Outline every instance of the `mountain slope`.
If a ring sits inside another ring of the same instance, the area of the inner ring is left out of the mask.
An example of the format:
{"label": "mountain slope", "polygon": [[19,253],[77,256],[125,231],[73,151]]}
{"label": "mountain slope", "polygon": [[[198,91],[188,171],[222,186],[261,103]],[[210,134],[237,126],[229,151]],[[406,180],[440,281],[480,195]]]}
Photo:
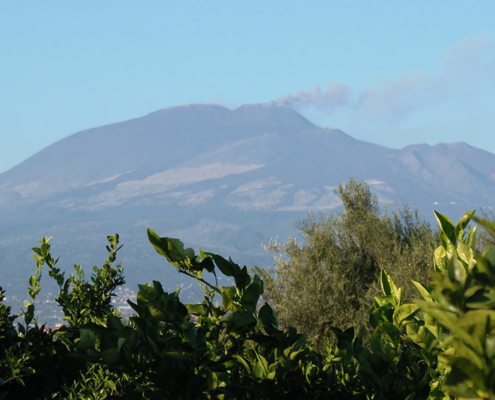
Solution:
{"label": "mountain slope", "polygon": [[[436,146],[416,145],[396,150],[356,140],[340,131],[318,128],[291,109],[258,105],[245,105],[233,111],[218,106],[204,105],[189,105],[158,111],[137,119],[76,133],[50,146],[6,173],[0,174],[0,204],[18,203],[34,205],[49,201],[61,207],[87,209],[117,206],[130,201],[142,201],[158,194],[168,193],[190,204],[214,197],[216,188],[194,192],[188,199],[183,199],[184,188],[190,189],[207,181],[229,187],[230,192],[219,200],[231,204],[242,204],[243,208],[288,209],[334,208],[334,202],[323,200],[330,195],[327,190],[352,175],[359,179],[369,180],[384,201],[413,201],[418,208],[440,202],[487,205],[494,194],[494,155],[462,143]],[[258,201],[239,201],[259,195]],[[458,192],[459,184],[465,189]]]}

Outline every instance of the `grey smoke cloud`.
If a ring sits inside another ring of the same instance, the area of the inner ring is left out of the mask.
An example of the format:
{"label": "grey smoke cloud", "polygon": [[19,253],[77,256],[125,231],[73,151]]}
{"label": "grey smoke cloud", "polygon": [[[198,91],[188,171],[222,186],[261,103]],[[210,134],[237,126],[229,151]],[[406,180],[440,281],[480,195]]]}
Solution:
{"label": "grey smoke cloud", "polygon": [[447,103],[454,103],[461,105],[484,96],[491,96],[495,87],[495,39],[490,37],[476,37],[462,41],[450,49],[443,57],[436,73],[412,72],[390,78],[379,78],[375,84],[362,89],[357,89],[340,82],[332,82],[324,92],[318,85],[305,91],[300,90],[293,94],[286,94],[271,103],[277,105],[290,107],[302,111],[308,108],[313,108],[323,113],[345,112],[357,120],[366,122],[398,122],[418,112]]}
{"label": "grey smoke cloud", "polygon": [[285,106],[297,109],[306,108],[304,107],[312,106],[322,110],[330,110],[348,105],[351,94],[351,89],[348,85],[336,82],[333,82],[329,84],[326,92],[322,91],[321,87],[317,85],[310,88],[306,91],[299,90],[294,95],[286,94],[277,99],[274,103],[279,106]]}

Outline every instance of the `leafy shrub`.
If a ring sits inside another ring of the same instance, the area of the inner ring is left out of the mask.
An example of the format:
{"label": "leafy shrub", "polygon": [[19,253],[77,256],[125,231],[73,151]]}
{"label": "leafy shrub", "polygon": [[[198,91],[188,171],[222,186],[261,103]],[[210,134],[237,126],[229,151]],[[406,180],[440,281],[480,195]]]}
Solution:
{"label": "leafy shrub", "polygon": [[[264,295],[264,284],[258,275],[250,276],[246,268],[215,254],[185,248],[178,239],[163,238],[148,229],[148,237],[155,250],[180,272],[196,280],[203,288],[204,300],[197,304],[182,304],[178,291],[168,294],[157,280],[140,286],[136,302],[128,301],[135,312],[128,320],[122,318],[109,301],[116,287],[123,284],[122,267],[113,265],[118,248],[118,235],[110,236],[109,259],[101,268],[95,268],[89,283],[76,265],[76,274],[67,279],[55,266],[47,239],[43,239],[39,248],[34,249],[37,269],[30,281],[28,291],[31,299],[22,315],[25,322],[14,327],[14,318],[0,289],[0,398],[19,399],[106,399],[366,399],[447,400],[453,397],[461,399],[495,399],[495,247],[476,255],[476,227],[465,234],[469,221],[473,219],[495,234],[495,223],[476,218],[471,211],[455,225],[446,217],[436,213],[439,222],[441,246],[434,251],[435,275],[429,285],[412,282],[423,299],[409,303],[385,268],[377,272],[382,294],[374,298],[368,320],[369,342],[363,341],[364,330],[330,328],[336,340],[326,341],[320,353],[307,343],[307,336],[293,328],[280,329],[276,312],[266,303],[261,306],[260,301]],[[60,292],[56,299],[64,311],[67,324],[53,331],[44,329],[33,316],[43,265],[49,267],[49,275],[58,282]],[[216,276],[221,273],[232,279],[233,286],[220,287]]]}
{"label": "leafy shrub", "polygon": [[[81,325],[89,321],[95,321],[103,325],[109,315],[115,315],[117,310],[111,306],[110,299],[116,287],[124,283],[121,266],[112,267],[118,248],[118,235],[108,237],[111,247],[107,247],[110,256],[101,268],[95,267],[90,283],[85,281],[80,266],[75,266],[77,276],[72,275],[67,280],[56,266],[57,262],[50,254],[50,239],[43,238],[39,247],[33,248],[33,256],[37,264],[36,272],[29,280],[28,293],[32,301],[24,304],[26,309],[22,314],[24,324],[18,323],[15,330],[13,323],[16,316],[10,314],[11,309],[0,302],[0,336],[2,356],[0,360],[0,384],[0,398],[17,399],[56,398],[64,386],[69,386],[84,373],[92,368],[85,363],[74,363],[71,356],[78,348]],[[64,319],[68,324],[52,331],[39,324],[34,315],[36,297],[40,290],[40,283],[44,266],[48,267],[50,277],[56,281],[60,289],[59,295],[55,299],[64,311]]]}
{"label": "leafy shrub", "polygon": [[400,211],[394,210],[390,216],[385,209],[381,214],[376,199],[365,182],[358,183],[352,179],[348,183],[340,185],[336,192],[343,202],[344,210],[338,217],[320,215],[319,221],[312,215],[297,226],[304,242],[300,244],[292,237],[283,246],[272,240],[267,248],[275,255],[275,267],[267,270],[257,269],[265,283],[264,299],[275,308],[282,327],[293,326],[302,331],[306,331],[311,342],[319,345],[328,332],[325,327],[334,326],[344,330],[350,327],[365,328],[369,337],[368,320],[369,305],[380,292],[379,283],[380,271],[385,268],[393,274],[398,285],[403,288],[403,300],[411,300],[417,295],[411,279],[427,284],[433,266],[431,254],[436,247],[437,239],[429,224],[420,219],[417,212],[411,212],[406,206]]}

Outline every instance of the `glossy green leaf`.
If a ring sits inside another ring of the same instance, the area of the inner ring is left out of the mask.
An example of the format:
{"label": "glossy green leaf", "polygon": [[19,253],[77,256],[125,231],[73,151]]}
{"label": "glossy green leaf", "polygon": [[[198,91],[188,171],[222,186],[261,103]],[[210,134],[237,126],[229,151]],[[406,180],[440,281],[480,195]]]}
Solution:
{"label": "glossy green leaf", "polygon": [[242,296],[241,301],[242,306],[248,311],[255,312],[258,301],[260,297],[263,292],[263,283],[257,274],[253,279],[251,284],[245,290]]}
{"label": "glossy green leaf", "polygon": [[457,258],[452,258],[447,265],[447,269],[449,277],[452,281],[456,281],[457,282],[462,286],[463,286],[466,280],[467,274],[466,268],[464,266]]}
{"label": "glossy green leaf", "polygon": [[161,238],[154,232],[149,227],[147,231],[148,235],[148,239],[158,253],[159,254],[167,258],[168,262],[174,263],[183,261],[186,259],[186,255],[183,243],[178,239],[171,238],[165,237]]}
{"label": "glossy green leaf", "polygon": [[414,322],[412,322],[406,325],[406,332],[408,337],[416,344],[429,352],[435,340],[435,336],[424,326],[419,325]]}
{"label": "glossy green leaf", "polygon": [[222,273],[227,276],[230,277],[234,276],[240,269],[237,265],[232,262],[227,260],[222,257],[215,254],[213,254],[213,259],[215,263]]}
{"label": "glossy green leaf", "polygon": [[470,231],[465,241],[465,244],[471,247],[473,250],[474,251],[476,247],[477,226],[478,225],[475,225]]}
{"label": "glossy green leaf", "polygon": [[218,386],[218,377],[216,373],[212,371],[208,371],[206,375],[207,375],[207,384],[209,389],[212,390],[216,390]]}
{"label": "glossy green leaf", "polygon": [[405,304],[400,306],[394,311],[393,318],[394,323],[398,328],[404,323],[408,321],[412,320],[419,310],[419,306],[415,304]]}
{"label": "glossy green leaf", "polygon": [[466,263],[466,267],[472,265],[472,261],[474,260],[474,253],[471,247],[466,244],[459,242],[457,246],[457,253],[459,257],[462,261]]}
{"label": "glossy green leaf", "polygon": [[251,282],[251,278],[247,270],[246,266],[243,267],[243,268],[236,271],[234,275],[234,277],[236,285],[239,289],[243,289],[247,287],[250,283]]}
{"label": "glossy green leaf", "polygon": [[227,287],[222,287],[221,290],[221,294],[223,302],[223,306],[225,310],[229,310],[236,311],[236,307],[237,308],[233,302],[237,300],[237,291],[235,287],[234,286],[231,286]]}
{"label": "glossy green leaf", "polygon": [[245,368],[246,372],[250,375],[252,372],[251,368],[247,361],[244,358],[237,354],[234,354],[233,357]]}
{"label": "glossy green leaf", "polygon": [[462,240],[464,231],[468,225],[474,214],[476,210],[474,208],[472,211],[466,212],[464,216],[458,221],[455,227],[455,236],[460,240]]}
{"label": "glossy green leaf", "polygon": [[451,220],[447,217],[440,213],[436,211],[434,211],[434,213],[440,228],[445,234],[452,244],[455,245],[456,243],[457,238],[455,228]]}
{"label": "glossy green leaf", "polygon": [[156,293],[154,289],[148,285],[144,285],[138,284],[139,290],[137,296],[138,304],[139,302],[143,302],[145,303],[151,301],[156,301],[157,297]]}
{"label": "glossy green leaf", "polygon": [[428,290],[420,283],[413,280],[412,281],[412,282],[419,292],[423,298],[427,301],[432,301],[432,298]]}

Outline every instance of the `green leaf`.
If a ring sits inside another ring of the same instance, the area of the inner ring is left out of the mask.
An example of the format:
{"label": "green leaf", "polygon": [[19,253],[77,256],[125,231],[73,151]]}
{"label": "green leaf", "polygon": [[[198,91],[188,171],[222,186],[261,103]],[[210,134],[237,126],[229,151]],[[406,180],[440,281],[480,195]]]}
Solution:
{"label": "green leaf", "polygon": [[215,270],[214,272],[215,266],[215,265],[212,259],[207,257],[208,258],[204,258],[200,263],[196,263],[196,261],[193,262],[194,265],[201,270],[204,269],[207,271],[216,275]]}
{"label": "green leaf", "polygon": [[118,332],[121,332],[124,328],[124,327],[120,318],[112,315],[113,316],[109,316],[107,320],[107,327],[112,330],[114,330]]}
{"label": "green leaf", "polygon": [[28,326],[32,321],[34,317],[34,305],[32,304],[28,304],[27,307],[27,309],[24,314],[24,319],[26,327],[26,330]]}
{"label": "green leaf", "polygon": [[444,271],[445,267],[445,257],[447,254],[447,252],[445,248],[441,246],[439,246],[434,252],[434,263],[437,271]]}
{"label": "green leaf", "polygon": [[183,243],[178,239],[171,238],[165,237],[161,238],[154,232],[149,227],[147,231],[148,235],[148,239],[158,253],[163,256],[167,258],[168,261],[172,263],[181,262],[186,259],[186,255]]}
{"label": "green leaf", "polygon": [[96,339],[95,335],[91,330],[87,329],[80,329],[80,340],[77,344],[76,346],[76,350],[80,352],[83,352],[89,349],[93,349],[95,345],[96,341]]}
{"label": "green leaf", "polygon": [[383,293],[387,296],[391,296],[395,297],[397,292],[397,290],[394,283],[392,279],[385,269],[383,267],[381,274],[381,285]]}
{"label": "green leaf", "polygon": [[444,388],[453,396],[466,399],[471,399],[490,398],[488,395],[481,397],[482,393],[485,394],[487,390],[482,370],[473,362],[473,358],[466,358],[455,356],[440,354],[439,359],[451,367],[451,369],[444,384]]}
{"label": "green leaf", "polygon": [[495,329],[495,310],[473,310],[467,312],[457,320],[455,324],[449,327],[453,334],[474,350],[479,354],[483,354],[483,347],[488,333],[492,333]]}
{"label": "green leaf", "polygon": [[388,361],[397,362],[399,341],[400,339],[400,333],[397,327],[387,321],[383,321],[373,332],[371,342],[373,353]]}
{"label": "green leaf", "polygon": [[339,350],[351,350],[352,348],[354,337],[354,328],[352,327],[344,331],[336,327],[332,327],[331,330],[335,335],[337,339],[337,346]]}
{"label": "green leaf", "polygon": [[459,241],[457,247],[457,253],[460,259],[465,262],[467,267],[468,266],[473,265],[474,255],[473,249],[468,245],[463,243],[464,242]]}
{"label": "green leaf", "polygon": [[207,315],[208,310],[207,309],[205,305],[206,304],[200,303],[196,304],[185,304],[185,306],[187,309],[189,314],[194,315]]}
{"label": "green leaf", "polygon": [[222,287],[221,290],[221,294],[223,302],[223,307],[227,310],[237,311],[238,306],[237,308],[233,303],[236,299],[237,295],[237,291],[235,287],[234,286],[231,286],[227,287]]}
{"label": "green leaf", "polygon": [[119,241],[119,235],[117,234],[113,234],[115,235],[107,236],[107,240],[108,240],[112,247],[112,249],[116,249],[118,245]]}
{"label": "green leaf", "polygon": [[261,307],[258,316],[262,326],[268,334],[273,334],[278,332],[278,319],[276,314],[272,308],[266,303]]}
{"label": "green leaf", "polygon": [[435,337],[425,326],[422,326],[414,322],[412,322],[406,325],[406,332],[409,338],[415,343],[424,349],[430,351],[432,344],[434,343]]}
{"label": "green leaf", "polygon": [[250,283],[251,282],[251,278],[248,272],[247,271],[247,267],[245,266],[242,268],[235,272],[234,277],[237,288],[242,289],[246,288]]}
{"label": "green leaf", "polygon": [[415,300],[414,303],[419,305],[423,311],[424,311],[441,324],[447,327],[452,326],[455,322],[457,318],[456,314],[452,311],[448,310],[442,305],[436,302],[430,302],[418,300]]}
{"label": "green leaf", "polygon": [[433,334],[435,338],[438,338],[440,327],[439,329],[439,325],[437,322],[429,313],[425,313],[423,317],[424,322],[424,326]]}
{"label": "green leaf", "polygon": [[233,354],[233,358],[235,358],[245,369],[249,376],[250,375],[253,373],[250,366],[246,361],[244,358],[237,354]]}
{"label": "green leaf", "polygon": [[157,295],[154,289],[148,285],[144,285],[140,284],[138,285],[139,289],[137,296],[138,305],[140,302],[145,303],[152,301],[156,301],[157,299]]}
{"label": "green leaf", "polygon": [[39,283],[38,279],[34,276],[31,276],[29,280],[29,285],[34,288],[34,287],[38,285]]}
{"label": "green leaf", "polygon": [[263,377],[267,375],[268,371],[268,362],[262,355],[257,352],[256,351],[256,356],[258,360],[258,365],[263,374],[262,375]]}
{"label": "green leaf", "polygon": [[481,286],[474,286],[472,292],[477,289],[477,292],[473,293],[473,295],[469,296],[467,290],[465,296],[467,299],[466,303],[466,307],[473,309],[495,309],[495,291],[486,292],[482,291],[483,287]]}
{"label": "green leaf", "polygon": [[431,296],[428,290],[420,283],[413,280],[412,281],[412,282],[415,286],[419,292],[426,301],[433,301]]}
{"label": "green leaf", "polygon": [[455,227],[455,235],[461,242],[462,240],[464,231],[467,226],[472,218],[476,210],[474,208],[472,211],[466,212],[464,216],[458,221]]}
{"label": "green leaf", "polygon": [[474,250],[475,250],[476,244],[477,226],[476,224],[470,231],[465,241],[465,244],[469,246]]}
{"label": "green leaf", "polygon": [[195,255],[194,249],[190,248],[186,248],[184,251],[186,257],[192,260],[194,260],[196,256]]}
{"label": "green leaf", "polygon": [[258,301],[260,297],[263,292],[263,282],[256,273],[254,277],[252,282],[243,293],[241,301],[242,306],[248,311],[255,312]]}
{"label": "green leaf", "polygon": [[247,332],[255,327],[257,322],[255,318],[251,312],[242,312],[238,311],[233,313],[229,316],[227,320],[228,324],[228,331],[233,333],[242,334]]}
{"label": "green leaf", "polygon": [[207,375],[207,383],[209,390],[213,390],[217,389],[218,385],[218,377],[216,373],[212,371],[208,371],[206,375]]}
{"label": "green leaf", "polygon": [[405,322],[412,320],[415,315],[416,315],[420,308],[417,304],[406,304],[400,306],[395,310],[393,315],[393,319],[395,326],[399,327]]}
{"label": "green leaf", "polygon": [[215,263],[222,273],[227,276],[230,277],[234,276],[237,270],[241,270],[240,269],[237,265],[233,263],[228,261],[222,257],[218,255],[214,254],[211,254]]}
{"label": "green leaf", "polygon": [[117,350],[119,354],[122,347],[126,341],[127,339],[123,337],[122,337],[118,339],[117,344]]}
{"label": "green leaf", "polygon": [[463,286],[466,280],[467,276],[467,272],[463,264],[456,258],[452,258],[449,262],[447,266],[448,275],[449,277],[452,281],[456,281],[462,286]]}
{"label": "green leaf", "polygon": [[439,225],[441,229],[452,244],[455,245],[456,243],[457,236],[456,235],[455,228],[451,220],[447,217],[441,214],[436,211],[434,211],[435,216]]}
{"label": "green leaf", "polygon": [[374,300],[375,305],[378,307],[391,306],[393,309],[393,296],[389,295],[387,296],[375,297]]}
{"label": "green leaf", "polygon": [[115,383],[111,380],[105,380],[104,387],[107,388],[108,388],[114,391],[118,391],[117,390]]}

